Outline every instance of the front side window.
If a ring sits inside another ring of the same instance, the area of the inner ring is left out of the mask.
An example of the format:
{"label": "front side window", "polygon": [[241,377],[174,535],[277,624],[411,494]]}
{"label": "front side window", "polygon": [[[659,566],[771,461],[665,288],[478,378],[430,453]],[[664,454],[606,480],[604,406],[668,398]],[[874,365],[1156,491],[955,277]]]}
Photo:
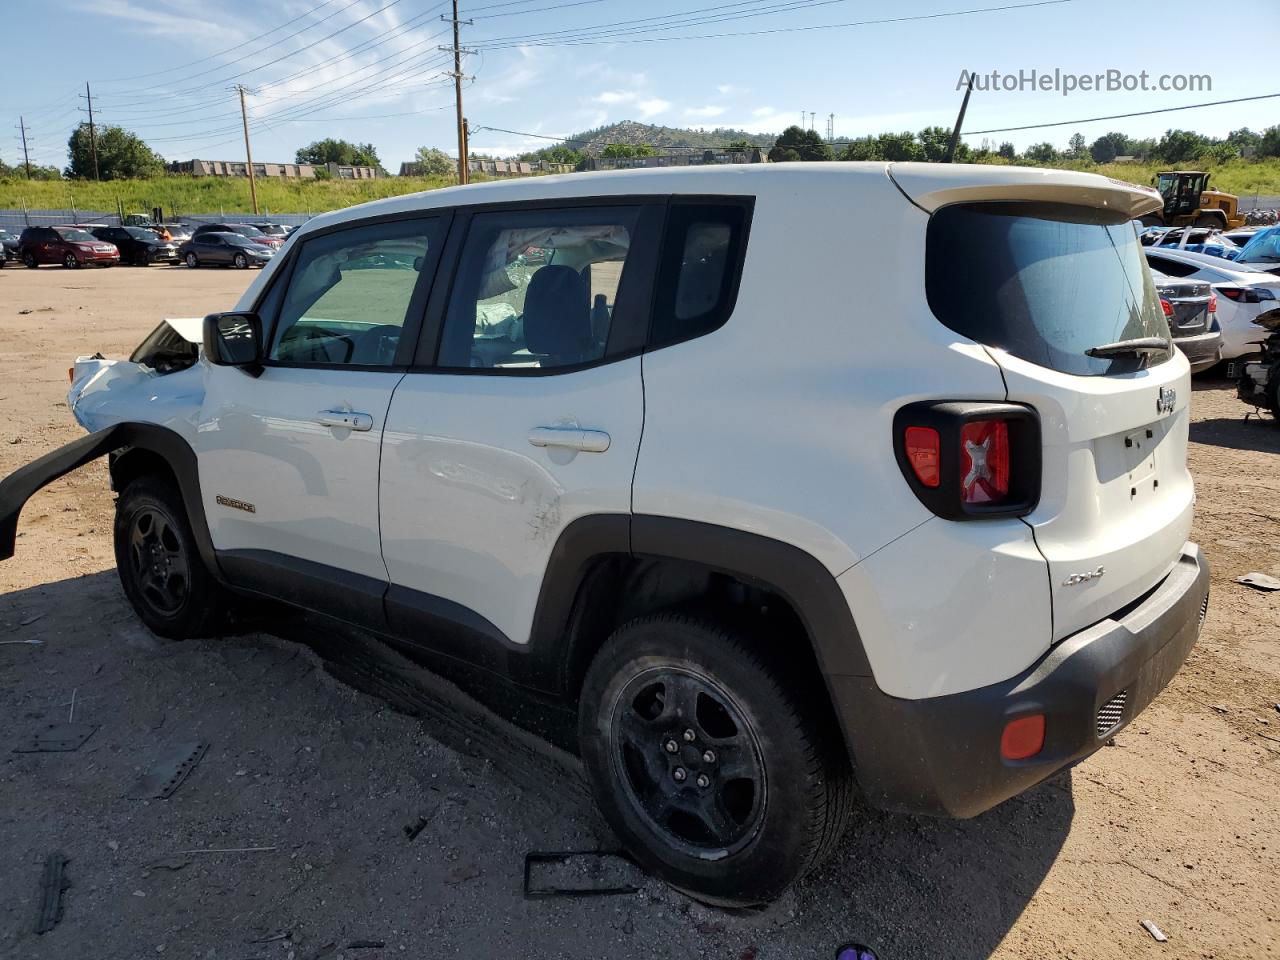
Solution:
{"label": "front side window", "polygon": [[429,252],[440,241],[438,217],[364,225],[309,239],[300,248],[279,310],[268,358],[285,363],[316,364],[393,365],[400,337]]}
{"label": "front side window", "polygon": [[619,293],[636,232],[637,209],[587,208],[567,211],[486,213],[474,216],[460,260],[444,326],[438,363],[439,367],[512,371],[570,367],[604,359]]}

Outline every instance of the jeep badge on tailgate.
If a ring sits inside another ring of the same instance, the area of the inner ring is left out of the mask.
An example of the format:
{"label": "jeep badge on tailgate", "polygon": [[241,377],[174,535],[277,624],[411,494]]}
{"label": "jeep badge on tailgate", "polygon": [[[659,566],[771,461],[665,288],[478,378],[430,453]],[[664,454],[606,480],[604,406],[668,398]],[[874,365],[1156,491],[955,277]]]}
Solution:
{"label": "jeep badge on tailgate", "polygon": [[1176,391],[1173,387],[1161,387],[1157,399],[1157,414],[1167,414],[1172,413],[1175,407],[1176,399]]}

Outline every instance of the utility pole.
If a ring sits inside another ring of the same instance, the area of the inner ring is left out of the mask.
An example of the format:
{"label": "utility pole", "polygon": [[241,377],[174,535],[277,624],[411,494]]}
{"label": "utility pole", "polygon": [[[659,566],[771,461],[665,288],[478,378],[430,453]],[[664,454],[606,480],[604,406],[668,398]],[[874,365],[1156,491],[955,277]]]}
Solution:
{"label": "utility pole", "polygon": [[466,120],[463,111],[462,83],[464,76],[461,67],[461,56],[474,52],[460,47],[459,29],[462,24],[472,25],[472,20],[463,21],[459,20],[458,0],[452,0],[452,18],[441,16],[442,20],[450,20],[452,27],[453,42],[451,47],[438,47],[441,51],[453,53],[453,68],[452,75],[455,81],[456,117],[458,145],[458,184],[466,184],[469,180],[468,169]]}
{"label": "utility pole", "polygon": [[239,94],[245,143],[248,175],[250,188],[252,209],[255,216],[259,213],[258,203],[256,193],[256,183],[254,166],[251,151],[249,129],[245,99],[245,89],[243,85],[237,83],[236,88]]}
{"label": "utility pole", "polygon": [[31,179],[31,167],[29,157],[28,144],[26,135],[24,118],[20,115],[20,128],[23,147],[24,161],[28,181]]}
{"label": "utility pole", "polygon": [[99,170],[98,157],[96,147],[96,130],[93,116],[91,92],[89,83],[86,80],[86,97],[88,108],[89,128],[91,143],[91,150],[94,180],[99,181]]}
{"label": "utility pole", "polygon": [[830,113],[828,116],[827,133],[827,138],[828,142],[834,142],[834,113]]}

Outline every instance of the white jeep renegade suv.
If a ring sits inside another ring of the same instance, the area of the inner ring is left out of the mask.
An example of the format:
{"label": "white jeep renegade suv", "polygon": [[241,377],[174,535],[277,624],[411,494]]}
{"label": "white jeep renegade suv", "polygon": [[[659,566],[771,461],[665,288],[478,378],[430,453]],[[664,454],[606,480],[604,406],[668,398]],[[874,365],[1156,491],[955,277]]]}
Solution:
{"label": "white jeep renegade suv", "polygon": [[854,808],[854,781],[871,805],[916,813],[972,817],[1089,755],[1132,720],[1168,682],[1195,643],[1207,604],[1208,568],[1189,534],[1194,491],[1185,465],[1190,373],[1170,334],[1130,221],[1160,206],[1154,191],[1092,175],[992,166],[803,163],[576,175],[446,189],[349,208],[310,220],[250,286],[236,312],[206,317],[202,338],[180,319],[161,326],[130,362],[77,361],[70,401],[88,434],[0,483],[0,558],[12,554],[18,511],[36,488],[106,453],[118,501],[115,548],[123,588],[145,624],[166,637],[210,635],[239,595],[268,596],[446,654],[579,706],[581,752],[604,814],[635,857],[672,884],[708,901],[742,905],[770,900],[831,851]]}

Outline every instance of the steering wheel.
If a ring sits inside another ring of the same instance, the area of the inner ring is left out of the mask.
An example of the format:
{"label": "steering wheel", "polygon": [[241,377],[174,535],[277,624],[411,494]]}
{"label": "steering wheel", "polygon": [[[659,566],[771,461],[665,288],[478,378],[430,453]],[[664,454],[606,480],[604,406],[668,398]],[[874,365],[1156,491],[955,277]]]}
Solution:
{"label": "steering wheel", "polygon": [[387,365],[393,363],[400,339],[402,328],[393,324],[382,324],[370,328],[359,335],[355,342],[350,362],[360,364]]}

